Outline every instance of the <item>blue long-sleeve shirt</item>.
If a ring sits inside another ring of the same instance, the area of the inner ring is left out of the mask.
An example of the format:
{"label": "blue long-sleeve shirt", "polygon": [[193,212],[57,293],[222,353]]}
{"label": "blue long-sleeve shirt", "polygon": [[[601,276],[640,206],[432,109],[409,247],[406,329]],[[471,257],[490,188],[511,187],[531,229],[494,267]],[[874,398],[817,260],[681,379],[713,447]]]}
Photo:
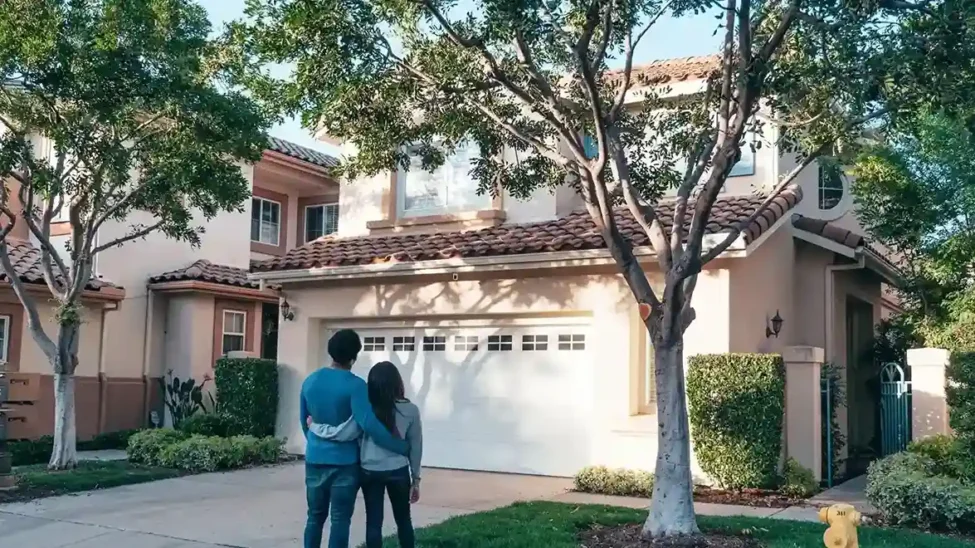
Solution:
{"label": "blue long-sleeve shirt", "polygon": [[352,417],[372,440],[383,448],[405,456],[409,449],[405,441],[394,436],[376,417],[372,410],[365,381],[349,371],[333,368],[322,368],[309,375],[302,385],[300,403],[300,422],[307,441],[305,459],[309,464],[338,465],[356,464],[359,460],[359,445],[357,441],[333,441],[309,434],[306,422],[310,415],[315,423],[341,424]]}

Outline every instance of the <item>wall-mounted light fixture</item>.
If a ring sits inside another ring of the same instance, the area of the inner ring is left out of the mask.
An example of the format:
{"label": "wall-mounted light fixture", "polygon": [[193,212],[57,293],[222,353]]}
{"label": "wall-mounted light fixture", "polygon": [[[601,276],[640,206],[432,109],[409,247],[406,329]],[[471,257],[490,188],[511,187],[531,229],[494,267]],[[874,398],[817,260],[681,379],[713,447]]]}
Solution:
{"label": "wall-mounted light fixture", "polygon": [[293,321],[295,317],[295,312],[292,308],[290,304],[285,297],[282,297],[279,305],[280,311],[282,318],[286,321]]}
{"label": "wall-mounted light fixture", "polygon": [[769,320],[767,317],[766,336],[767,338],[771,338],[773,336],[778,338],[784,321],[780,314],[778,310],[777,310],[774,316]]}

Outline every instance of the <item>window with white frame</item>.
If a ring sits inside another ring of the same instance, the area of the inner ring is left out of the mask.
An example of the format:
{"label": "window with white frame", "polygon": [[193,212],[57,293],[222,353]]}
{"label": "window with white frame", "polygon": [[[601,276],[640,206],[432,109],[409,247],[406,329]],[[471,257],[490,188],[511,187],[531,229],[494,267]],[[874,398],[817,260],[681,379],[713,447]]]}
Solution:
{"label": "window with white frame", "polygon": [[543,334],[536,335],[522,335],[522,351],[544,351],[548,350],[548,336]]}
{"label": "window with white frame", "polygon": [[732,168],[729,173],[729,177],[748,176],[755,174],[755,148],[757,144],[757,136],[754,131],[749,130],[746,133],[740,148],[741,156],[738,162]]}
{"label": "window with white frame", "polygon": [[378,351],[385,351],[385,337],[363,337],[363,351],[369,352]]}
{"label": "window with white frame", "polygon": [[513,339],[511,335],[492,335],[488,337],[488,342],[487,351],[512,351],[513,347],[512,341]]}
{"label": "window with white frame", "polygon": [[245,348],[246,330],[246,312],[234,310],[224,310],[222,321],[222,354],[225,355],[234,351],[243,351]]}
{"label": "window with white frame", "polygon": [[392,351],[415,351],[415,337],[411,336],[398,336],[393,338]]}
{"label": "window with white frame", "polygon": [[818,206],[820,210],[830,210],[837,206],[842,200],[844,193],[844,189],[842,177],[840,170],[838,166],[826,165],[820,162],[818,165]]}
{"label": "window with white frame", "polygon": [[0,315],[0,363],[5,363],[8,361],[10,340],[10,335],[11,317],[6,315]]}
{"label": "window with white frame", "polygon": [[446,336],[423,336],[423,351],[446,351]]}
{"label": "window with white frame", "polygon": [[560,334],[558,337],[558,350],[565,351],[580,351],[585,350],[586,346],[585,342],[586,340],[585,334],[577,333],[570,334]]}
{"label": "window with white frame", "polygon": [[251,224],[251,240],[254,242],[274,246],[280,245],[281,203],[263,198],[252,197]]}
{"label": "window with white frame", "polygon": [[419,157],[413,156],[409,170],[400,172],[397,187],[398,216],[403,217],[433,215],[445,213],[486,209],[491,204],[491,197],[488,193],[478,194],[478,182],[471,174],[478,153],[476,144],[467,143],[458,147],[454,154],[446,158],[444,164],[432,172],[424,170]]}
{"label": "window with white frame", "polygon": [[320,237],[337,232],[338,225],[339,205],[336,203],[307,206],[305,209],[305,237],[304,242],[310,242]]}
{"label": "window with white frame", "polygon": [[454,337],[454,350],[459,351],[476,352],[478,349],[478,344],[479,338],[476,336],[470,336],[458,335]]}

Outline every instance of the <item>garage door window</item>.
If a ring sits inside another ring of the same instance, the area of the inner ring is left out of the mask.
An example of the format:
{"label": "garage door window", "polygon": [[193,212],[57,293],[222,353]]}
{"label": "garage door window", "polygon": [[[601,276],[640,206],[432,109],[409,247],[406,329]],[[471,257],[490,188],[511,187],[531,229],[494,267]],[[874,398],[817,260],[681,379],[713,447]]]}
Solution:
{"label": "garage door window", "polygon": [[385,337],[364,337],[363,342],[363,351],[370,352],[380,352],[385,350]]}
{"label": "garage door window", "polygon": [[513,348],[513,339],[511,335],[493,335],[488,337],[488,351],[511,351]]}
{"label": "garage door window", "polygon": [[548,350],[548,335],[524,335],[522,338],[522,351],[544,351]]}
{"label": "garage door window", "polygon": [[415,337],[410,336],[408,337],[393,337],[393,351],[415,351]]}
{"label": "garage door window", "polygon": [[459,351],[476,352],[478,349],[478,336],[465,336],[459,335],[454,337],[454,350]]}
{"label": "garage door window", "polygon": [[426,337],[423,337],[423,351],[446,351],[446,336],[434,336]]}
{"label": "garage door window", "polygon": [[558,338],[558,349],[562,351],[584,351],[586,346],[584,334],[560,334]]}

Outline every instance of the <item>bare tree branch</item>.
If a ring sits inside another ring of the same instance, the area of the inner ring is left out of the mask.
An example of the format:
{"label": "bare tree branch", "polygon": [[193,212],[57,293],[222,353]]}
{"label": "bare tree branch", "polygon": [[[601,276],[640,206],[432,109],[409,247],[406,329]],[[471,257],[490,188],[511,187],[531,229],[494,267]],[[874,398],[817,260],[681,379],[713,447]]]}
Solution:
{"label": "bare tree branch", "polygon": [[123,236],[97,246],[92,249],[91,254],[93,256],[109,248],[121,246],[127,242],[147,236],[164,224],[164,221],[159,221],[151,225],[143,227]]}
{"label": "bare tree branch", "polygon": [[635,50],[642,38],[669,8],[673,0],[668,0],[661,7],[649,20],[634,39],[632,33],[632,28],[628,29],[627,34],[627,47],[624,55],[625,59],[623,71],[623,82],[617,93],[616,98],[611,108],[608,118],[609,121],[614,122],[618,116],[621,109],[625,101],[625,97],[631,85],[631,77]]}
{"label": "bare tree branch", "polygon": [[0,208],[0,212],[7,220],[7,225],[0,230],[0,268],[10,284],[12,289],[24,308],[27,318],[28,329],[46,357],[53,362],[58,353],[56,345],[43,329],[35,301],[26,289],[23,282],[17,273],[11,261],[7,238],[14,227],[18,217],[7,205],[6,195],[4,197],[3,204]]}

